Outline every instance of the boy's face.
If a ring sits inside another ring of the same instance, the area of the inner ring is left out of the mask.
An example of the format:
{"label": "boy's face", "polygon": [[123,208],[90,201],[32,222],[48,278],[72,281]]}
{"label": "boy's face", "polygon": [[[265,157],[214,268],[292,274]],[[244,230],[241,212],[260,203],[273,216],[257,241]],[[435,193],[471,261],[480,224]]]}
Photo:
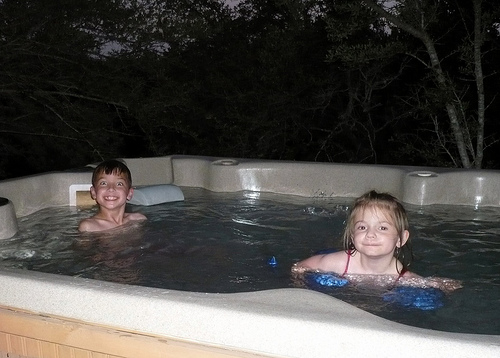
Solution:
{"label": "boy's face", "polygon": [[90,190],[92,198],[102,207],[109,209],[120,207],[125,205],[127,201],[131,199],[133,194],[133,189],[129,186],[127,178],[123,174],[117,173],[105,174],[107,173],[101,173],[94,179],[96,179]]}

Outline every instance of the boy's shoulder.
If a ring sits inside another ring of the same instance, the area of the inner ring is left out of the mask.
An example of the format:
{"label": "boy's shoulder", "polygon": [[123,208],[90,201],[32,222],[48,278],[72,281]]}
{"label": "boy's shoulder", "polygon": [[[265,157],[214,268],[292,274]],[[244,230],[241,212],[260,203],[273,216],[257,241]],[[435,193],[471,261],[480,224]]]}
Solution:
{"label": "boy's shoulder", "polygon": [[91,218],[88,218],[86,219],[81,220],[78,226],[78,229],[80,232],[91,231],[93,230],[90,230],[93,226],[92,222],[95,220]]}
{"label": "boy's shoulder", "polygon": [[125,213],[123,217],[127,219],[127,221],[136,221],[147,220],[147,217],[144,215],[140,213],[136,212],[132,213]]}

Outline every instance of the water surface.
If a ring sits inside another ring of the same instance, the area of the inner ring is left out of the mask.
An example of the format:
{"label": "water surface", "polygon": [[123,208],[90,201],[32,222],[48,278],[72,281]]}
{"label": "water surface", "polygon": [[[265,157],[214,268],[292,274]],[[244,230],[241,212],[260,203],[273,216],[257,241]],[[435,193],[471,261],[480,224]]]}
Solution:
{"label": "water surface", "polygon": [[[186,201],[146,207],[130,206],[129,211],[140,211],[148,217],[148,222],[109,233],[79,234],[76,229],[79,221],[94,214],[96,208],[82,209],[65,207],[44,209],[19,220],[19,232],[14,238],[0,241],[0,267],[10,267],[145,286],[188,291],[228,293],[294,287],[289,270],[292,264],[324,248],[341,248],[340,237],[351,200],[324,198],[304,198],[255,192],[215,193],[203,189],[183,188]],[[479,208],[452,206],[430,206],[422,207],[406,206],[409,213],[415,260],[412,271],[424,276],[442,276],[462,280],[464,287],[445,298],[445,307],[430,311],[402,308],[383,301],[380,291],[350,287],[326,292],[331,295],[385,318],[410,325],[444,331],[489,334],[500,334],[500,290],[499,229],[496,222],[500,212],[499,208]],[[268,264],[273,256],[277,262],[276,267]]]}

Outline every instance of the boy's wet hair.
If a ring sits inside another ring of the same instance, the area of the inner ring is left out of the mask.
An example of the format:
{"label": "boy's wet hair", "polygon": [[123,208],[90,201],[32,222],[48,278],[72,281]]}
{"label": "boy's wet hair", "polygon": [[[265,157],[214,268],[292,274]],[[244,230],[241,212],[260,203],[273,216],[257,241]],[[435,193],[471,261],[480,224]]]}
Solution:
{"label": "boy's wet hair", "polygon": [[92,177],[92,185],[96,186],[95,182],[99,176],[104,173],[104,174],[108,175],[112,174],[117,175],[123,175],[129,187],[132,187],[132,178],[131,173],[127,166],[122,162],[116,159],[107,160],[102,162],[94,169]]}
{"label": "boy's wet hair", "polygon": [[[343,240],[344,250],[352,253],[356,251],[352,238],[356,216],[361,212],[368,208],[374,207],[389,215],[401,239],[405,230],[409,230],[409,224],[407,214],[405,209],[401,202],[395,197],[388,193],[380,193],[373,190],[364,194],[355,200],[354,204],[350,211],[343,235]],[[413,257],[410,239],[409,237],[405,244],[400,247],[395,249],[394,255],[403,265],[403,269],[407,270],[412,261]]]}

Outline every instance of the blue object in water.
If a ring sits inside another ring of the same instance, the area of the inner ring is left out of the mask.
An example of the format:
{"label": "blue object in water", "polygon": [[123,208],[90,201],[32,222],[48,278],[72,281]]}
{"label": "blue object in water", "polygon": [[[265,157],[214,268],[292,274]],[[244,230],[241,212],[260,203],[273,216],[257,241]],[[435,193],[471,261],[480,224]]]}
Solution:
{"label": "blue object in water", "polygon": [[268,265],[272,267],[276,267],[277,265],[278,264],[276,259],[275,256],[272,256],[268,261]]}
{"label": "blue object in water", "polygon": [[404,286],[398,286],[383,296],[384,301],[398,304],[410,308],[416,308],[422,310],[432,310],[437,309],[443,306],[444,293],[438,289],[432,288],[424,288]]}
{"label": "blue object in water", "polygon": [[327,273],[309,273],[305,275],[308,286],[314,286],[318,285],[326,287],[342,287],[348,284],[349,281],[347,279],[339,277],[333,274]]}

